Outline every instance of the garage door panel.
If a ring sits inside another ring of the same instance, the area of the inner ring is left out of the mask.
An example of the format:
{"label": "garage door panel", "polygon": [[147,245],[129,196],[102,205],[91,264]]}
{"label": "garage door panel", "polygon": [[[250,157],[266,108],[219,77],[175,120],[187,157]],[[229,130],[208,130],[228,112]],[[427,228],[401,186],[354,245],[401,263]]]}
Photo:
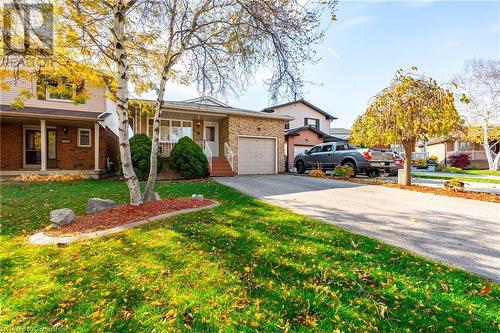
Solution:
{"label": "garage door panel", "polygon": [[238,174],[275,174],[276,148],[275,139],[269,138],[257,138],[239,137],[238,162]]}

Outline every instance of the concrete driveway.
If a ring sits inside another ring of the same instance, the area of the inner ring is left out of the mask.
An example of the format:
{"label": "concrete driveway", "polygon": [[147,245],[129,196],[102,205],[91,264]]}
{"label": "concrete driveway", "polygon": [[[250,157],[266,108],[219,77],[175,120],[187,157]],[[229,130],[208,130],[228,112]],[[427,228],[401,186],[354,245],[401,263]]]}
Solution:
{"label": "concrete driveway", "polygon": [[290,175],[279,176],[240,176],[214,179],[219,183],[230,186],[250,195],[299,213],[323,220],[351,231],[380,240],[424,256],[457,266],[471,272],[488,277],[498,282],[500,281],[500,204],[422,193],[384,187]]}

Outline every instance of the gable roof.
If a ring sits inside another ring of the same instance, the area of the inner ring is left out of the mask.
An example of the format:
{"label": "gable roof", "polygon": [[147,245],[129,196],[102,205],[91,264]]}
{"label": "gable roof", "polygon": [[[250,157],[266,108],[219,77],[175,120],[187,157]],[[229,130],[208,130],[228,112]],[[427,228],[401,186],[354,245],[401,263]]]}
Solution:
{"label": "gable roof", "polygon": [[329,119],[334,120],[339,119],[335,117],[303,99],[299,99],[299,100],[294,101],[269,107],[262,110],[262,112],[271,113],[275,111],[275,109],[295,104],[303,104],[320,113]]}
{"label": "gable roof", "polygon": [[230,107],[230,106],[210,96],[201,96],[196,98],[185,100],[182,102],[194,103],[206,105],[216,106],[223,107]]}
{"label": "gable roof", "polygon": [[330,135],[309,125],[308,125],[288,130],[285,131],[285,136],[294,136],[298,135],[301,131],[308,130],[310,130],[322,137],[325,138],[331,137],[330,136]]}

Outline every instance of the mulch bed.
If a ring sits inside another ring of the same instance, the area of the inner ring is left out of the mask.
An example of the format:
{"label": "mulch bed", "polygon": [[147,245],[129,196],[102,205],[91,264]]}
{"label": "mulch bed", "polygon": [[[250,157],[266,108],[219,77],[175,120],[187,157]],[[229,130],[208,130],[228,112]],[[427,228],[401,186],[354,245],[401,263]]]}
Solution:
{"label": "mulch bed", "polygon": [[214,203],[214,201],[205,199],[203,200],[195,200],[188,198],[177,198],[175,199],[166,199],[155,201],[149,201],[139,206],[135,206],[128,204],[109,209],[99,213],[90,215],[78,216],[76,220],[72,223],[58,228],[52,228],[43,232],[49,235],[56,236],[72,234],[85,233],[107,229],[150,218],[161,214],[188,209],[208,206]]}
{"label": "mulch bed", "polygon": [[495,194],[491,193],[487,193],[464,191],[462,192],[458,191],[454,191],[442,188],[436,188],[417,185],[411,185],[407,186],[391,183],[385,182],[381,180],[377,179],[365,179],[353,178],[347,179],[343,178],[331,177],[331,179],[342,181],[346,181],[360,184],[371,185],[376,185],[407,190],[425,193],[430,193],[438,195],[443,195],[453,197],[458,197],[467,199],[491,202],[500,203],[500,195]]}

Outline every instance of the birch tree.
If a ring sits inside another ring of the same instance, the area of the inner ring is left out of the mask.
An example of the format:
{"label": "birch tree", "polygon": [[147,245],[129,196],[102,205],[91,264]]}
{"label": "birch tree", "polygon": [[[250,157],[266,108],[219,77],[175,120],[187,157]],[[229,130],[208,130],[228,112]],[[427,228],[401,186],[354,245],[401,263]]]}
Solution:
{"label": "birch tree", "polygon": [[234,0],[167,0],[157,2],[149,8],[149,21],[156,19],[157,38],[148,51],[153,72],[147,74],[159,77],[155,87],[157,94],[153,123],[152,148],[149,175],[144,195],[144,200],[151,200],[154,196],[154,186],[157,174],[157,157],[159,145],[159,120],[162,110],[166,87],[170,82],[195,83],[203,93],[237,93],[248,85],[257,69],[263,68],[271,72],[267,82],[272,100],[282,96],[293,96],[302,88],[301,69],[304,63],[316,59],[313,47],[321,38],[323,34],[319,27],[322,6],[301,1],[269,0],[244,1]]}
{"label": "birch tree", "polygon": [[411,157],[417,141],[432,137],[448,135],[458,129],[461,121],[460,117],[454,105],[453,93],[437,84],[437,82],[430,77],[418,74],[415,67],[410,71],[399,70],[389,87],[385,88],[372,99],[365,113],[357,118],[351,130],[350,140],[355,144],[373,145],[384,144],[402,143],[405,151],[404,174],[404,185],[411,185]]}
{"label": "birch tree", "polygon": [[457,103],[458,108],[466,121],[467,128],[463,136],[464,140],[481,143],[483,147],[490,170],[498,170],[500,165],[500,153],[495,152],[500,142],[500,61],[489,59],[473,59],[465,61],[465,65],[461,74],[456,76],[453,82],[457,85],[456,94],[459,96],[462,103]]}

